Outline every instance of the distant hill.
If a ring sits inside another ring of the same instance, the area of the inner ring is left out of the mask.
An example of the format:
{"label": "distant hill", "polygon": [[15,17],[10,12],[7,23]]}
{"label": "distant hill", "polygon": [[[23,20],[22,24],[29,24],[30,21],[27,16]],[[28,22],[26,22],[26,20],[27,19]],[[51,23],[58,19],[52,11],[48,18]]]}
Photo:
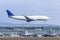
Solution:
{"label": "distant hill", "polygon": [[15,24],[3,22],[0,22],[0,26],[13,26],[17,27],[15,26],[20,27],[52,27],[50,26],[55,27],[60,27],[58,25],[54,25],[48,24],[32,24],[34,23],[30,24],[32,23],[27,24],[29,23],[25,23]]}

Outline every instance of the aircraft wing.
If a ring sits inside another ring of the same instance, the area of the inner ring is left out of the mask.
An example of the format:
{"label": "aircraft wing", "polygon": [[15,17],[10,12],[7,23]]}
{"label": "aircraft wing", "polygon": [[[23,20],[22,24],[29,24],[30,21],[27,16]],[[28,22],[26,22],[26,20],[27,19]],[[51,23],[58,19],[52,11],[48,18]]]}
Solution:
{"label": "aircraft wing", "polygon": [[26,19],[27,22],[29,22],[33,20],[33,19],[30,18],[24,15],[23,15]]}

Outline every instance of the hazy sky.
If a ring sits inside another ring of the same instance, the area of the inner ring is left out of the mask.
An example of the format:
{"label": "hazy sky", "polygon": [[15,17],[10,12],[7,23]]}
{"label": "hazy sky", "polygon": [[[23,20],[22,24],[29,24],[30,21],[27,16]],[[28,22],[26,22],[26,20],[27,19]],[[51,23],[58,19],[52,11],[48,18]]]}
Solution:
{"label": "hazy sky", "polygon": [[[60,0],[0,0],[0,22],[16,23],[16,24],[19,24],[19,23],[28,23],[24,21],[20,21],[21,20],[11,19],[11,18],[8,18],[6,11],[7,9],[10,10],[14,15],[20,15],[21,16],[21,15],[25,15],[28,16],[28,15],[44,15],[50,17],[50,19],[46,22],[47,24],[57,24],[57,25],[60,25]],[[33,21],[29,23],[42,23],[42,22],[39,21]],[[43,23],[44,23],[44,22]]]}

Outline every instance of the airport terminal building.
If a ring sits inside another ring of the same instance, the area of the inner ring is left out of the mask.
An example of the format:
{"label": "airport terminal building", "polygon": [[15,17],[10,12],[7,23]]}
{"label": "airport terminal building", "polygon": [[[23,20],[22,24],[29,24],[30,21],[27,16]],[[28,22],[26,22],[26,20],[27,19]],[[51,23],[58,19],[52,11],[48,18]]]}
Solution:
{"label": "airport terminal building", "polygon": [[60,27],[59,26],[49,25],[43,25],[41,26],[34,26],[36,27],[32,26],[24,26],[26,27],[18,26],[8,26],[10,27],[6,26],[0,26],[0,37],[2,35],[6,36],[10,36],[14,37],[12,35],[15,35],[14,38],[16,35],[22,36],[23,34],[23,36],[26,35],[38,35],[51,34],[55,34],[53,33],[58,34],[60,34]]}

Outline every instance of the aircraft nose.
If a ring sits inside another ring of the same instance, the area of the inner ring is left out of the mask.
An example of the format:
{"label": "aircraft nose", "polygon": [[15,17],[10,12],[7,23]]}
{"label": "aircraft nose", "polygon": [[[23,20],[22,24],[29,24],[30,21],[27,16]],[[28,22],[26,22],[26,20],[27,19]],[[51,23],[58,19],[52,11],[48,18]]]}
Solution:
{"label": "aircraft nose", "polygon": [[48,17],[46,17],[46,19],[51,19]]}

